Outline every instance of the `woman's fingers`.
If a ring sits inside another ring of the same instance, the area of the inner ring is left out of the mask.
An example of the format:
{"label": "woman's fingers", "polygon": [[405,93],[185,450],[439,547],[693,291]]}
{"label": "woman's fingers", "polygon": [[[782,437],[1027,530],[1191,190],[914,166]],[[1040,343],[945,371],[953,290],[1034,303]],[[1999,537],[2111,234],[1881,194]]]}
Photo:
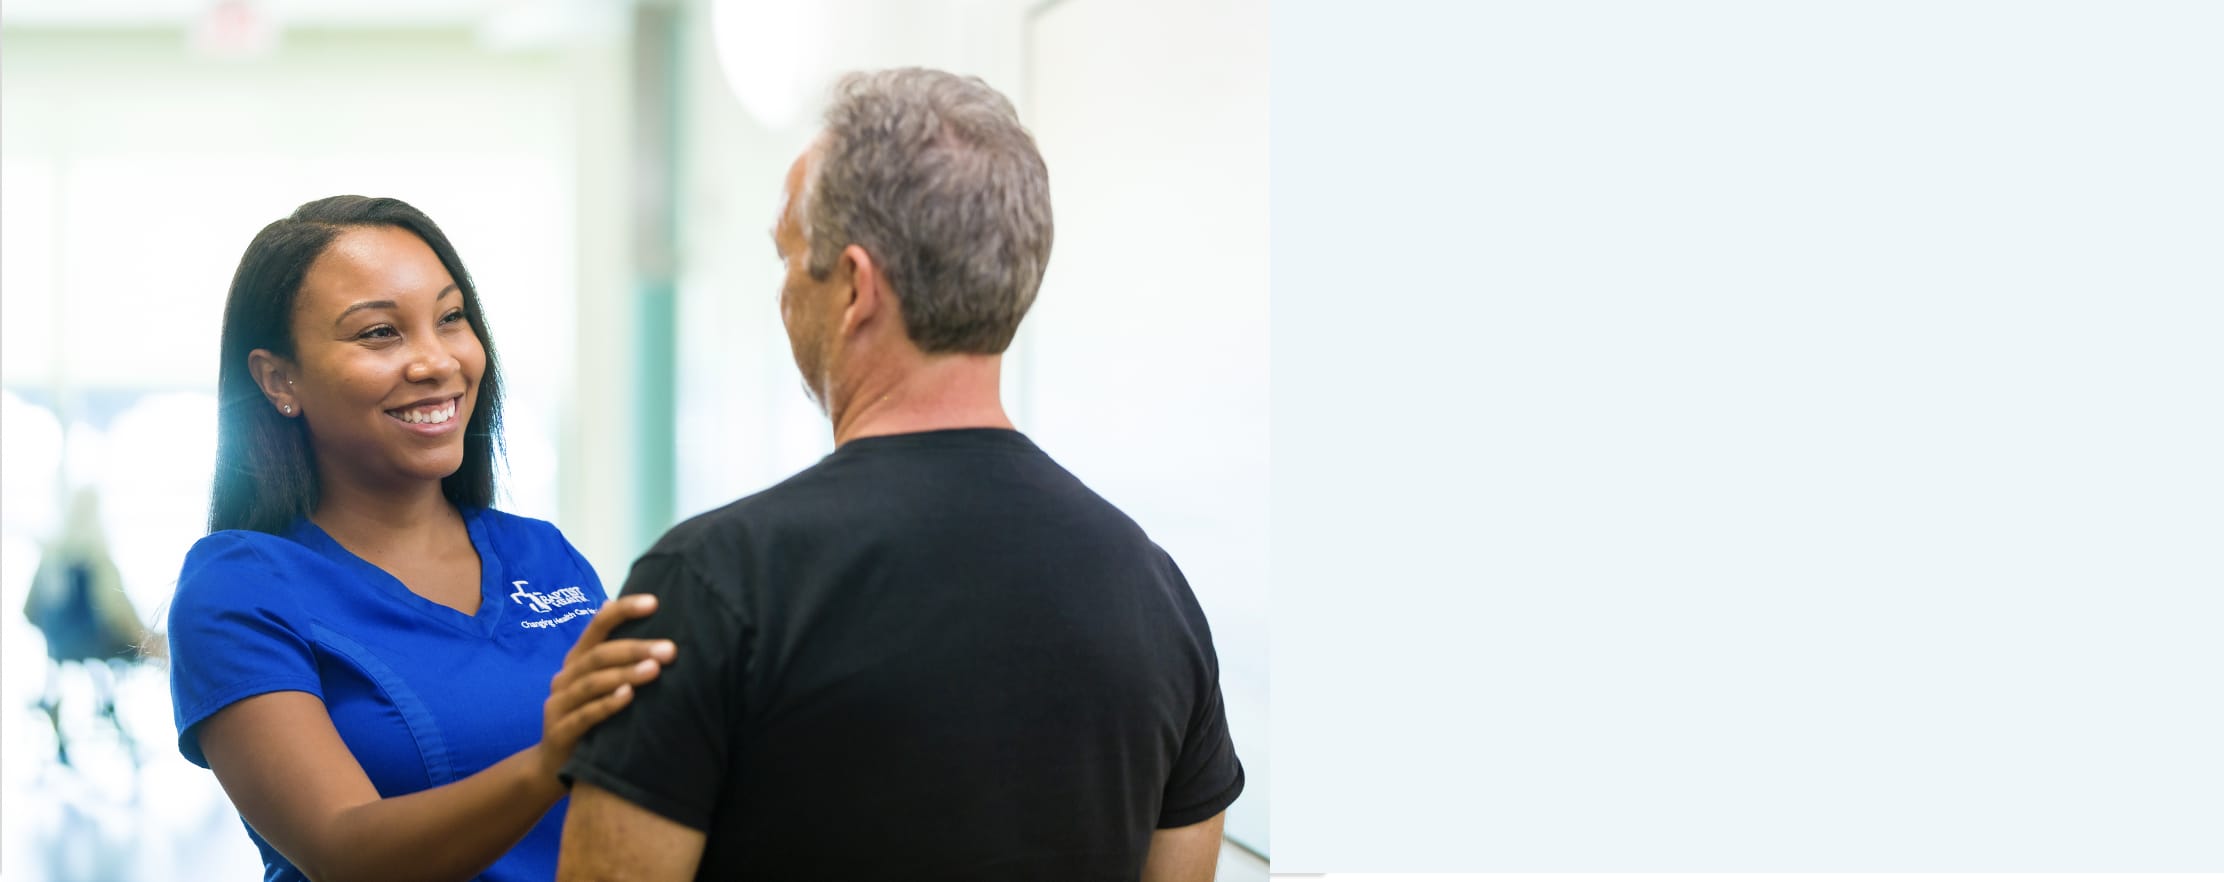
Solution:
{"label": "woman's fingers", "polygon": [[654,679],[661,673],[661,664],[652,657],[626,665],[605,667],[579,677],[553,694],[551,700],[557,703],[559,715],[570,714],[611,694]]}
{"label": "woman's fingers", "polygon": [[549,692],[565,688],[565,684],[610,666],[624,666],[650,657],[669,665],[678,655],[678,645],[670,640],[613,640],[583,653],[572,653],[554,677],[549,679]]}
{"label": "woman's fingers", "polygon": [[544,702],[543,743],[559,763],[568,755],[580,736],[630,703],[636,685],[650,681],[676,656],[676,645],[668,639],[608,639],[612,630],[622,623],[652,614],[657,606],[653,595],[630,595],[607,601],[590,621],[566,656],[563,667],[551,678],[549,698]]}
{"label": "woman's fingers", "polygon": [[567,660],[604,642],[611,630],[624,622],[651,614],[656,609],[656,599],[653,595],[639,594],[620,597],[605,603],[591,619],[567,656]]}
{"label": "woman's fingers", "polygon": [[580,679],[559,695],[552,695],[550,702],[565,705],[555,713],[558,719],[552,734],[566,744],[572,743],[586,731],[615,713],[631,701],[637,685],[654,680],[661,673],[661,666],[655,659],[645,659],[629,666],[603,669]]}
{"label": "woman's fingers", "polygon": [[561,691],[580,678],[606,668],[630,666],[646,658],[668,665],[676,656],[676,644],[669,640],[657,639],[630,639],[612,641],[567,659],[566,665],[550,681],[551,692]]}
{"label": "woman's fingers", "polygon": [[586,732],[607,719],[628,704],[633,696],[633,688],[628,684],[622,684],[609,693],[573,709],[561,717],[546,737],[567,746],[573,744]]}
{"label": "woman's fingers", "polygon": [[543,721],[539,738],[559,763],[570,756],[578,738],[634,699],[634,686],[655,678],[679,651],[672,640],[609,640],[609,630],[656,611],[656,597],[641,592],[604,603],[563,658],[563,667],[549,681],[549,697],[543,706]]}
{"label": "woman's fingers", "polygon": [[[656,657],[668,662],[673,651],[668,648],[653,649],[645,656],[642,641],[632,640],[608,641],[608,634],[619,624],[652,614],[658,605],[653,595],[642,594],[620,597],[606,602],[591,619],[574,644],[566,653],[564,664],[549,682],[554,692],[582,672],[610,664],[627,662],[641,657]],[[622,647],[615,650],[606,649],[613,644]],[[671,641],[660,641],[668,646]]]}
{"label": "woman's fingers", "polygon": [[642,659],[654,659],[660,662],[670,662],[677,651],[672,641],[665,639],[626,639],[609,641],[586,652],[569,665],[583,672],[634,663]]}

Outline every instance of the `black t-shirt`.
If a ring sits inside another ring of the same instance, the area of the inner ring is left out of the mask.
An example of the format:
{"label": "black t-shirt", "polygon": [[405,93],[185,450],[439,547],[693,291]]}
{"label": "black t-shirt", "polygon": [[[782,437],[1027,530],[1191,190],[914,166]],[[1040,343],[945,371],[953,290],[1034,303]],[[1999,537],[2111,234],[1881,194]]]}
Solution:
{"label": "black t-shirt", "polygon": [[678,643],[678,660],[582,742],[564,772],[707,835],[699,879],[1136,879],[1153,830],[1209,820],[1240,794],[1245,778],[1227,731],[1214,650],[1200,606],[1176,565],[1138,526],[1015,431],[970,429],[857,439],[782,484],[676,526],[634,566],[622,593],[655,593],[659,612],[619,628],[615,637],[669,637]]}

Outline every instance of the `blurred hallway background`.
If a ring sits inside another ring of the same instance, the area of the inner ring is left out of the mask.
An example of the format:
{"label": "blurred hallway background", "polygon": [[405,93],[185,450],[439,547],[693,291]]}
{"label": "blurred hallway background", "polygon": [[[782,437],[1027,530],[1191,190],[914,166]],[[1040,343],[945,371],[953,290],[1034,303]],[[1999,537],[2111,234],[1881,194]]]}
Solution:
{"label": "blurred hallway background", "polygon": [[[826,424],[801,391],[774,305],[780,270],[767,238],[785,168],[814,132],[824,90],[838,71],[919,63],[981,76],[1015,100],[1049,163],[1058,236],[1044,290],[1006,362],[1006,397],[1019,428],[1145,527],[1182,565],[1214,625],[1231,722],[1250,785],[1230,814],[1222,879],[1264,879],[1271,756],[1267,735],[1268,18],[1266,0],[673,0],[10,0],[0,7],[0,790],[0,877],[10,880],[245,879],[260,873],[252,848],[213,777],[178,757],[160,662],[51,662],[48,641],[24,614],[40,564],[96,544],[114,564],[113,583],[84,582],[158,632],[184,551],[203,533],[212,450],[218,317],[232,269],[253,232],[306,200],[338,193],[400,196],[444,226],[478,282],[509,379],[507,509],[558,523],[616,589],[633,557],[673,522],[769,485],[831,451]],[[93,526],[66,530],[72,497],[98,498]]]}

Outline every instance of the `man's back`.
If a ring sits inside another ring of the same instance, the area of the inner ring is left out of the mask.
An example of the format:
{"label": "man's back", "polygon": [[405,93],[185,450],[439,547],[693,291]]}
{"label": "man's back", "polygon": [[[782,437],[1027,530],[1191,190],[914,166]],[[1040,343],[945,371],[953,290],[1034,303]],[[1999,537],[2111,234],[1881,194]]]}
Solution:
{"label": "man's back", "polygon": [[1154,828],[1184,826],[1218,815],[1242,789],[1242,771],[1228,740],[1207,624],[1176,566],[1133,523],[1012,430],[971,429],[857,439],[783,484],[677,527],[637,564],[625,591],[658,594],[661,610],[621,636],[669,636],[681,645],[679,661],[580,746],[569,773],[707,835],[698,878],[1137,878]]}

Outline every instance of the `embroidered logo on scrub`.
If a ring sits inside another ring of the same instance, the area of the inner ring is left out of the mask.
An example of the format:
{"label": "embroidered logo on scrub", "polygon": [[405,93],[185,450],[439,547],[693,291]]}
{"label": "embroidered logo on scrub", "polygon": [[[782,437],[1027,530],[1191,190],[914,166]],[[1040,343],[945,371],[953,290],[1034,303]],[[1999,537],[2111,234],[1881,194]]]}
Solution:
{"label": "embroidered logo on scrub", "polygon": [[[588,599],[581,588],[576,586],[561,588],[548,593],[535,592],[529,589],[527,580],[517,580],[512,583],[516,590],[508,597],[514,602],[526,605],[533,613],[546,614],[559,607],[585,603]],[[519,623],[526,628],[550,628],[598,611],[594,608],[570,610],[552,619],[529,620]]]}

